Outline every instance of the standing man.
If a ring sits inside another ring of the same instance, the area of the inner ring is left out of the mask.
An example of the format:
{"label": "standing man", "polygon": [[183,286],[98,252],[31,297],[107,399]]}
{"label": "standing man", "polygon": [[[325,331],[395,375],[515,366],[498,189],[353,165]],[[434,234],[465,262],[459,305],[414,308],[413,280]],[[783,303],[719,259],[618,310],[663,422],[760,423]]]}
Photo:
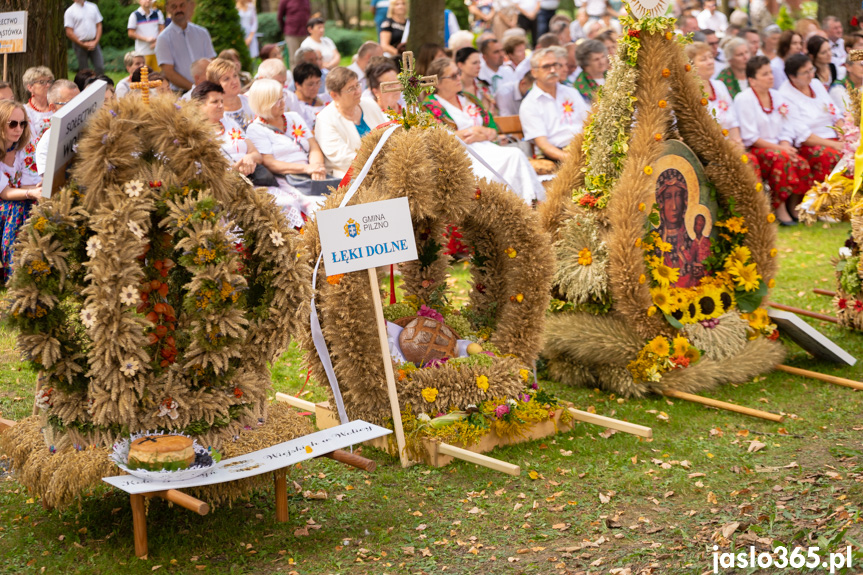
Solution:
{"label": "standing man", "polygon": [[390,1],[391,0],[371,0],[371,7],[373,11],[377,35],[379,38],[382,23],[387,17]]}
{"label": "standing man", "polygon": [[164,16],[158,9],[152,8],[152,0],[138,0],[139,8],[130,15],[127,27],[129,37],[135,40],[135,53],[144,57],[145,63],[151,71],[160,71],[155,52],[156,41],[158,36],[165,28]]}
{"label": "standing man", "polygon": [[194,0],[167,0],[166,9],[173,20],[158,37],[155,48],[156,56],[163,73],[170,83],[172,89],[176,91],[186,91],[192,89],[193,77],[191,69],[193,62],[203,58],[215,58],[216,55],[209,32],[205,28],[189,22],[194,10]]}
{"label": "standing man", "polygon": [[479,47],[482,55],[482,59],[480,71],[478,77],[490,85],[493,97],[503,85],[514,81],[514,73],[512,69],[503,65],[505,56],[504,50],[500,42],[495,38],[490,38],[480,43]]}
{"label": "standing man", "polygon": [[307,24],[310,18],[310,5],[309,0],[280,0],[277,13],[277,21],[284,34],[290,60],[290,68],[297,66],[298,62],[294,62],[294,55],[307,35]]}
{"label": "standing man", "polygon": [[83,0],[74,0],[73,4],[67,9],[64,15],[64,24],[66,35],[71,41],[78,61],[78,70],[88,68],[88,60],[92,63],[92,67],[98,76],[104,72],[103,56],[99,44],[102,33],[102,15],[94,3]]}
{"label": "standing man", "polygon": [[832,58],[831,62],[838,68],[844,65],[847,56],[843,37],[844,31],[842,22],[834,16],[827,16],[823,22],[823,26],[830,44]]}
{"label": "standing man", "polygon": [[728,19],[726,15],[717,9],[717,4],[716,0],[706,0],[704,3],[704,8],[696,17],[699,29],[711,29],[719,34],[723,34],[728,26]]}
{"label": "standing man", "polygon": [[536,28],[537,38],[550,31],[550,21],[555,14],[560,4],[560,0],[540,0],[540,5],[536,20]]}

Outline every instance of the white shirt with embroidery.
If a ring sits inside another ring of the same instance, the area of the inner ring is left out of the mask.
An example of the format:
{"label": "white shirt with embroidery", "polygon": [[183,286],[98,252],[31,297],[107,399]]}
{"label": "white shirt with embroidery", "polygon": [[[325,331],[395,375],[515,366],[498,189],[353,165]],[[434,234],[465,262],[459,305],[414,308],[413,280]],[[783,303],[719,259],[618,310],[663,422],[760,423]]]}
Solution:
{"label": "white shirt with embroidery", "polygon": [[538,137],[546,137],[550,143],[558,148],[562,148],[569,144],[575,135],[582,132],[584,122],[590,110],[589,106],[576,90],[559,83],[556,87],[556,95],[552,96],[535,85],[524,98],[519,110],[519,115],[525,140],[532,140]]}

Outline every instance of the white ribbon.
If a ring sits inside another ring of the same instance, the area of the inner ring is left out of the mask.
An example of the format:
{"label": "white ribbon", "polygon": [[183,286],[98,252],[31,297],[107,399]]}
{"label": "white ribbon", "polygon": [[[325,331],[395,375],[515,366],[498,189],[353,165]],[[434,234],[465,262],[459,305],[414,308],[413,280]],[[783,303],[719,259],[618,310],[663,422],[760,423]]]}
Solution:
{"label": "white ribbon", "polygon": [[502,183],[506,186],[510,188],[513,192],[517,193],[514,187],[509,184],[497,171],[493,168],[476,152],[458,136],[455,136],[458,141],[462,144],[469,153],[473,156],[485,167]]}
{"label": "white ribbon", "polygon": [[[318,271],[322,261],[322,252],[317,259],[313,274],[313,293],[310,305],[310,322],[313,341],[317,352],[325,371],[332,390],[341,425],[349,422],[338,383],[318,318],[314,295],[316,288]],[[354,195],[370,170],[373,162],[388,139],[399,125],[393,125],[385,131],[369,158],[340,203],[339,208],[344,207]]]}

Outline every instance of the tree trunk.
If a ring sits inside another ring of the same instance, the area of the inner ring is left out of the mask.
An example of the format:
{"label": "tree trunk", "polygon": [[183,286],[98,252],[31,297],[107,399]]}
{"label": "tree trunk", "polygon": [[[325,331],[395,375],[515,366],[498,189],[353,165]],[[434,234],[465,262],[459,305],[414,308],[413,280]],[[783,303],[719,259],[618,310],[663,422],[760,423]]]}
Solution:
{"label": "tree trunk", "polygon": [[850,23],[851,19],[859,13],[860,9],[860,0],[832,0],[829,2],[819,2],[817,15],[819,22],[823,22],[824,18],[828,16],[834,16],[838,18],[843,25],[845,32],[848,33],[854,30]]}
{"label": "tree trunk", "polygon": [[8,67],[6,73],[6,81],[10,82],[18,100],[26,102],[27,96],[21,80],[26,69],[36,66],[46,66],[51,69],[56,78],[65,78],[67,74],[67,49],[68,45],[63,24],[64,3],[53,0],[0,0],[0,12],[28,11],[28,21],[26,53],[8,54]]}
{"label": "tree trunk", "polygon": [[410,23],[410,28],[407,45],[408,49],[418,54],[420,47],[426,43],[432,43],[443,44],[444,14],[445,0],[424,0],[411,2],[409,15]]}

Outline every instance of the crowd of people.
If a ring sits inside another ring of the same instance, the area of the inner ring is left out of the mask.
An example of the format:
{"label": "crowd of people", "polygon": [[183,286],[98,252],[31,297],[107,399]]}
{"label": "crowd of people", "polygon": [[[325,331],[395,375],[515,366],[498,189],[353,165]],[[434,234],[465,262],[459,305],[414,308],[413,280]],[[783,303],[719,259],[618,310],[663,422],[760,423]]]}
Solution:
{"label": "crowd of people", "polygon": [[[384,87],[397,82],[410,25],[406,0],[372,0],[379,41],[366,41],[343,67],[344,56],[326,35],[326,21],[310,13],[308,0],[281,0],[277,16],[286,41],[259,46],[254,1],[236,0],[245,40],[256,63],[254,70],[244,70],[236,50],[215,52],[209,30],[191,22],[194,0],[167,0],[165,15],[148,0],[141,0],[127,22],[131,49],[123,58],[127,76],[115,84],[104,72],[101,51],[102,19],[97,7],[87,0],[75,0],[65,14],[66,33],[77,55],[79,70],[74,80],[56,79],[48,67],[29,68],[19,81],[29,96],[25,104],[14,101],[12,86],[0,83],[0,124],[6,152],[0,164],[0,284],[11,274],[12,244],[33,203],[41,197],[41,179],[46,163],[50,116],[97,79],[108,83],[106,99],[135,97],[132,83],[140,81],[142,66],[150,68],[150,79],[164,79],[159,91],[195,102],[214,129],[214,137],[232,168],[268,190],[298,228],[351,166],[362,136],[402,111],[402,93]],[[437,121],[449,127],[465,144],[477,175],[505,182],[527,202],[543,201],[546,192],[531,160],[563,161],[575,136],[582,131],[592,103],[601,96],[610,60],[616,54],[622,6],[618,0],[578,0],[575,20],[558,10],[559,2],[550,0],[471,0],[471,28],[463,31],[448,12],[444,44],[423,44],[415,59],[418,73],[437,76],[437,85],[421,103]],[[799,20],[794,30],[781,30],[762,13],[750,16],[736,11],[730,19],[716,9],[716,0],[704,0],[702,4],[676,4],[679,32],[693,37],[685,52],[703,83],[709,107],[727,136],[746,155],[771,197],[779,223],[794,226],[794,205],[813,183],[828,176],[842,153],[841,129],[849,90],[863,85],[863,64],[850,59],[849,51],[863,48],[863,30],[846,30],[837,18]],[[495,118],[517,117],[523,138],[501,133]]]}

